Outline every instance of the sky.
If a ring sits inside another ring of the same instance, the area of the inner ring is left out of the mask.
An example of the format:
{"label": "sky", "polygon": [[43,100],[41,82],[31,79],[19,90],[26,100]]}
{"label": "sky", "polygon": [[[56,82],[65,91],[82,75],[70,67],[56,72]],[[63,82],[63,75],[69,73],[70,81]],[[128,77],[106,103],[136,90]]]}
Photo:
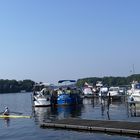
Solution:
{"label": "sky", "polygon": [[140,52],[140,0],[0,0],[0,79],[12,79],[19,80],[30,79],[37,82],[44,82],[57,83],[58,80],[67,79],[72,79],[76,80],[82,78],[93,77],[116,76],[128,76],[133,74],[133,66],[134,68],[134,72],[138,74],[140,73],[140,64],[139,60]]}

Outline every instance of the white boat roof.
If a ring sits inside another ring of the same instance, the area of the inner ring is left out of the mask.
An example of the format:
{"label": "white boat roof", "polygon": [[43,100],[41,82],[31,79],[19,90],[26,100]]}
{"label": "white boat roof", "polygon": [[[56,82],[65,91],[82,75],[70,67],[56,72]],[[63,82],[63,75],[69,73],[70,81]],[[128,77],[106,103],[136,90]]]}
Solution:
{"label": "white boat roof", "polygon": [[34,86],[50,86],[52,84],[48,83],[38,83]]}

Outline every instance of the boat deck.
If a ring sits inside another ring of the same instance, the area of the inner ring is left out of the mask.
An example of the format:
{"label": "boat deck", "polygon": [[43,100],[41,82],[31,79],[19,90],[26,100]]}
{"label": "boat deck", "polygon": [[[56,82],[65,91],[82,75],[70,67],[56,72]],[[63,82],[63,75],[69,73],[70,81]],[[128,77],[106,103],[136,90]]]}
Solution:
{"label": "boat deck", "polygon": [[129,135],[135,135],[140,136],[140,122],[134,122],[120,121],[104,120],[94,120],[78,119],[65,119],[61,120],[57,120],[53,122],[48,122],[40,124],[40,127],[45,128],[59,128],[63,129],[80,130],[91,131],[106,132],[122,134]]}

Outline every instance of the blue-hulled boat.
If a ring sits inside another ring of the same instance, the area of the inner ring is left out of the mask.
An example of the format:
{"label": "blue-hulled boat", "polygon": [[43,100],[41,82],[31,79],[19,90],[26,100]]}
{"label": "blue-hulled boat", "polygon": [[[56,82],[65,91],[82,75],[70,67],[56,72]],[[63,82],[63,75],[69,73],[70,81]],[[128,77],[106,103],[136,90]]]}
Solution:
{"label": "blue-hulled boat", "polygon": [[65,105],[63,104],[68,105],[73,103],[72,99],[69,94],[65,93],[63,93],[59,95],[57,99],[57,104],[61,105]]}
{"label": "blue-hulled boat", "polygon": [[61,80],[57,82],[62,85],[60,87],[59,85],[59,90],[57,90],[57,100],[56,104],[59,105],[69,105],[76,104],[80,104],[82,103],[82,99],[81,96],[82,92],[75,86],[76,81],[74,80]]}

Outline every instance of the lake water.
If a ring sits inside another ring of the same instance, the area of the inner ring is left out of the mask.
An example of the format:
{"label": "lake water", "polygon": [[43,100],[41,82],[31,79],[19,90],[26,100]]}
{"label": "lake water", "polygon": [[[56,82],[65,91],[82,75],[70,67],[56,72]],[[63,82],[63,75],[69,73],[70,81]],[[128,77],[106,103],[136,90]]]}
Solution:
{"label": "lake water", "polygon": [[52,121],[57,119],[70,118],[94,119],[98,119],[109,120],[107,119],[116,120],[121,120],[128,121],[126,120],[135,121],[140,121],[140,117],[135,117],[128,112],[127,105],[123,102],[114,102],[110,104],[109,109],[109,113],[107,113],[108,108],[107,110],[106,103],[102,105],[99,99],[92,100],[94,99],[84,99],[83,104],[83,105],[67,107],[61,107],[53,108],[49,107],[39,108],[32,108],[31,95],[31,93],[13,93],[15,94],[9,93],[11,94],[0,94],[0,112],[4,111],[5,106],[8,106],[11,112],[23,113],[21,114],[24,115],[30,115],[34,116],[30,119],[25,118],[15,119],[0,119],[0,139],[3,140],[48,140],[62,140],[60,139],[69,140],[103,140],[101,139],[108,140],[117,140],[119,139],[124,140],[128,140],[139,139],[139,138],[127,136],[113,135],[102,133],[97,133],[91,132],[93,133],[68,130],[54,129],[43,129],[39,127],[40,122],[45,122]]}

